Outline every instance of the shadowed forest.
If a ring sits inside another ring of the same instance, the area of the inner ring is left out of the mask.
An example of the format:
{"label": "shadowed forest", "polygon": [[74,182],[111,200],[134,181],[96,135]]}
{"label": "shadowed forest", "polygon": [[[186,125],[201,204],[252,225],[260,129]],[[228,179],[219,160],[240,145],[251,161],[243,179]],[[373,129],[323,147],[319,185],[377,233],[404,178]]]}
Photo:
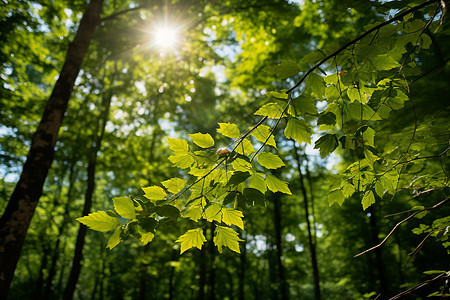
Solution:
{"label": "shadowed forest", "polygon": [[346,0],[140,0],[40,1],[0,0],[0,299],[231,299],[448,299],[450,295],[450,184],[450,29],[447,15],[450,2],[445,0],[352,1]]}

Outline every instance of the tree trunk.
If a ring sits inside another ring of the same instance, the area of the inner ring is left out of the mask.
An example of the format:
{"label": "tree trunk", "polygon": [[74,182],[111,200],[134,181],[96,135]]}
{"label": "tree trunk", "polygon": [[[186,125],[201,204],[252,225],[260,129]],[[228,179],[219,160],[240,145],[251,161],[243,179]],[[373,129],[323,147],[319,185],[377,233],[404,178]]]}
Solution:
{"label": "tree trunk", "polygon": [[[210,256],[209,258],[210,262],[209,279],[209,299],[211,300],[215,300],[216,298],[215,293],[216,295],[215,286],[215,273],[216,269],[215,262],[215,247],[213,241],[214,236],[215,224],[211,222],[210,226],[210,230],[211,230],[210,234],[209,251]],[[232,293],[232,291],[229,292]]]}
{"label": "tree trunk", "polygon": [[305,217],[307,225],[309,246],[311,257],[311,262],[313,270],[315,297],[316,300],[321,300],[320,285],[318,267],[316,253],[316,246],[313,237],[312,233],[312,229],[309,218],[310,217],[309,210],[309,203],[303,175],[301,168],[301,162],[297,147],[294,140],[294,149],[300,180],[300,185],[304,201],[303,200]]}
{"label": "tree trunk", "polygon": [[[385,273],[384,264],[381,251],[382,247],[378,247],[374,250],[375,254],[375,257],[377,269],[379,283],[379,287],[381,298],[386,298],[388,294],[388,286],[386,280]],[[379,234],[379,230],[377,222],[375,210],[373,206],[369,207],[370,217],[370,224],[371,230],[372,244],[375,245],[379,244],[379,240],[378,236]]]}
{"label": "tree trunk", "polygon": [[[87,187],[85,197],[85,201],[83,209],[83,216],[87,216],[89,214],[92,204],[92,199],[95,187],[95,172],[98,152],[100,151],[106,125],[108,119],[111,101],[113,94],[111,87],[103,99],[102,104],[103,110],[100,115],[96,127],[93,144],[90,155],[87,172],[88,176],[87,183]],[[63,299],[68,300],[72,300],[81,269],[82,253],[85,241],[85,237],[87,232],[87,226],[80,224],[76,242],[75,252],[69,279],[64,292]]]}
{"label": "tree trunk", "polygon": [[[200,300],[204,300],[205,298],[205,293],[204,289],[206,284],[206,258],[205,251],[203,248],[199,253],[199,290],[197,299]],[[204,236],[206,232],[204,228],[203,231]]]}
{"label": "tree trunk", "polygon": [[281,197],[280,193],[272,193],[272,197],[274,205],[274,223],[275,231],[276,253],[276,260],[278,275],[279,288],[279,292],[281,295],[281,299],[285,300],[289,299],[288,285],[286,279],[282,262],[282,226],[281,222],[282,208]]}
{"label": "tree trunk", "polygon": [[246,248],[246,239],[244,235],[244,232],[241,230],[240,232],[242,237],[244,240],[242,244],[242,252],[240,256],[240,262],[239,283],[239,292],[238,299],[240,300],[244,300],[245,298],[245,280],[246,260],[246,253],[247,255]]}
{"label": "tree trunk", "polygon": [[66,59],[52,93],[47,103],[40,123],[32,139],[31,146],[19,180],[12,194],[5,211],[0,220],[0,295],[6,298],[25,239],[27,231],[42,191],[45,179],[53,160],[55,147],[59,129],[66,111],[73,87],[96,27],[99,23],[102,4],[102,0],[92,0],[86,9],[75,37],[68,50]]}
{"label": "tree trunk", "polygon": [[46,281],[44,290],[43,299],[49,299],[51,296],[52,287],[52,283],[57,271],[57,262],[59,258],[60,252],[59,248],[60,248],[61,239],[64,233],[67,224],[69,220],[70,205],[72,202],[72,194],[75,183],[77,173],[75,167],[76,161],[71,163],[69,170],[69,185],[67,195],[67,201],[65,206],[64,217],[61,223],[58,227],[58,237],[53,250],[51,259],[51,263]]}

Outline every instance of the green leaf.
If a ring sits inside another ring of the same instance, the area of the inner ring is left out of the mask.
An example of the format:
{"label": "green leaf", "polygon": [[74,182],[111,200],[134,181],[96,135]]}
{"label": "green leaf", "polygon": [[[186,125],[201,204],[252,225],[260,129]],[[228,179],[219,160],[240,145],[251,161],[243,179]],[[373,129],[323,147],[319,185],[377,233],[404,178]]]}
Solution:
{"label": "green leaf", "polygon": [[181,243],[181,254],[182,254],[187,250],[193,247],[198,247],[196,248],[201,249],[205,241],[206,243],[206,239],[203,234],[203,230],[202,228],[198,228],[196,229],[188,230],[188,231],[177,239],[176,242]]}
{"label": "green leaf", "polygon": [[323,77],[314,73],[310,73],[309,75],[305,85],[310,87],[317,98],[322,99],[324,94],[325,94],[325,83]]}
{"label": "green leaf", "polygon": [[252,169],[252,165],[244,159],[236,158],[231,164],[234,170],[237,171],[246,172]]}
{"label": "green leaf", "polygon": [[230,225],[235,225],[243,230],[244,230],[244,227],[242,219],[244,214],[240,211],[230,208],[226,208],[226,207],[222,209],[222,220],[225,224]]}
{"label": "green leaf", "polygon": [[218,203],[212,203],[205,211],[205,216],[208,222],[216,221],[220,223],[222,220],[222,215],[221,210],[222,212],[222,206]]}
{"label": "green leaf", "polygon": [[314,98],[302,95],[299,96],[292,101],[292,105],[294,106],[296,111],[302,115],[308,114],[315,115],[318,113]]}
{"label": "green leaf", "polygon": [[129,219],[135,219],[136,217],[135,210],[133,202],[130,198],[124,197],[115,197],[117,198],[113,198],[114,207],[117,213],[124,218]]}
{"label": "green leaf", "polygon": [[300,144],[303,142],[310,144],[311,142],[312,129],[311,128],[306,122],[300,119],[292,118],[290,118],[285,129],[284,133],[287,138],[291,138],[295,140]]}
{"label": "green leaf", "polygon": [[140,239],[139,240],[144,244],[142,245],[146,245],[154,238],[154,234],[151,232],[146,232],[142,234]]}
{"label": "green leaf", "polygon": [[194,205],[190,207],[184,215],[183,217],[186,218],[188,218],[194,221],[197,221],[202,218],[203,213],[203,209],[201,205],[199,203],[198,205]]}
{"label": "green leaf", "polygon": [[275,193],[276,192],[281,192],[290,195],[292,195],[291,191],[289,190],[288,185],[285,181],[279,179],[274,176],[267,174],[266,176],[266,180],[267,188],[271,191]]}
{"label": "green leaf", "polygon": [[253,173],[250,178],[249,183],[250,188],[252,188],[258,190],[263,194],[265,193],[267,189],[265,181],[263,177],[257,173]]}
{"label": "green leaf", "polygon": [[368,145],[372,147],[374,147],[374,142],[375,130],[369,127],[367,127],[365,131],[364,131],[362,135],[364,140],[364,144]]}
{"label": "green leaf", "polygon": [[208,148],[214,146],[214,141],[210,134],[196,133],[194,134],[189,134],[189,135],[194,143],[198,146],[202,148]]}
{"label": "green leaf", "polygon": [[215,231],[215,235],[213,240],[215,245],[218,247],[218,250],[221,254],[223,251],[222,247],[227,247],[231,250],[235,252],[240,253],[239,245],[238,241],[244,241],[238,237],[238,233],[233,230],[233,229],[226,227],[218,225],[217,224]]}
{"label": "green leaf", "polygon": [[383,54],[373,58],[371,58],[371,60],[376,68],[379,70],[389,70],[400,66],[401,65],[390,56]]}
{"label": "green leaf", "polygon": [[345,200],[346,198],[341,188],[337,188],[329,192],[328,197],[329,206],[330,206],[335,203],[337,203],[341,206]]}
{"label": "green leaf", "polygon": [[85,225],[89,227],[90,229],[102,232],[106,232],[117,228],[120,224],[120,223],[119,219],[108,214],[107,212],[103,211],[98,211],[100,212],[95,212],[83,217],[77,218],[76,220]]}
{"label": "green leaf", "polygon": [[236,139],[236,138],[240,137],[240,132],[236,124],[231,123],[219,123],[217,124],[221,127],[216,131],[227,137]]}
{"label": "green leaf", "polygon": [[423,273],[427,275],[440,274],[446,273],[446,271],[442,270],[431,270],[423,272]]}
{"label": "green leaf", "polygon": [[171,179],[161,182],[164,187],[171,193],[176,194],[181,191],[184,187],[185,186],[185,182],[183,179],[177,178],[171,178]]}
{"label": "green leaf", "polygon": [[174,165],[183,169],[191,167],[195,160],[188,152],[187,154],[183,155],[170,156],[169,159]]}
{"label": "green leaf", "polygon": [[352,87],[351,87],[347,89],[347,94],[351,102],[352,100],[352,102],[356,101],[364,103],[368,100],[366,100],[362,101],[361,97],[365,95],[362,92],[356,88]]}
{"label": "green leaf", "polygon": [[284,90],[280,91],[268,91],[266,94],[267,96],[272,98],[284,100],[288,99],[288,94],[285,92],[288,90]]}
{"label": "green leaf", "polygon": [[265,152],[258,154],[257,158],[260,165],[268,169],[276,169],[280,167],[285,166],[284,162],[276,155],[271,153]]}
{"label": "green leaf", "polygon": [[325,135],[320,137],[315,143],[314,149],[319,149],[320,155],[322,159],[326,157],[326,156],[334,151],[338,145],[338,141],[336,136],[333,134],[327,134]]}
{"label": "green leaf", "polygon": [[159,207],[156,211],[156,212],[159,216],[164,217],[175,219],[179,217],[180,213],[178,209],[175,207],[171,205],[165,205],[161,207]]}
{"label": "green leaf", "polygon": [[167,138],[169,145],[172,151],[177,155],[184,155],[188,153],[189,149],[189,147],[187,141],[182,139],[168,138]]}
{"label": "green leaf", "polygon": [[148,199],[154,201],[152,202],[159,200],[163,200],[166,196],[167,195],[163,188],[162,188],[158,186],[152,186],[150,187],[145,187],[141,189],[145,192],[144,196]]}
{"label": "green leaf", "polygon": [[362,200],[362,204],[363,210],[365,210],[373,204],[375,203],[375,199],[374,195],[372,191],[367,191],[364,196]]}
{"label": "green leaf", "polygon": [[317,123],[317,125],[323,125],[321,124],[328,125],[335,125],[336,121],[336,116],[334,113],[330,112],[325,112],[320,114]]}
{"label": "green leaf", "polygon": [[[252,131],[251,135],[253,136],[259,141],[264,143],[271,133],[271,130],[269,126],[263,125],[259,125],[256,129]],[[271,135],[267,142],[267,144],[276,148],[276,144],[273,135]],[[250,127],[250,130],[254,128],[252,127]]]}
{"label": "green leaf", "polygon": [[240,154],[244,154],[245,153],[249,154],[255,152],[253,146],[249,140],[245,139],[244,139],[239,146],[237,146],[235,151]]}
{"label": "green leaf", "polygon": [[266,116],[269,118],[270,118],[276,119],[287,116],[284,114],[283,113],[283,108],[279,105],[276,103],[268,103],[263,106],[257,111],[253,114],[256,115]]}
{"label": "green leaf", "polygon": [[379,157],[375,155],[369,150],[365,148],[364,150],[364,154],[370,167],[373,169],[373,164],[374,164],[376,160],[380,159]]}
{"label": "green leaf", "polygon": [[233,174],[230,178],[228,182],[229,185],[238,185],[238,184],[243,182],[248,178],[250,177],[250,173],[249,172],[245,172],[237,171],[233,173]]}
{"label": "green leaf", "polygon": [[283,79],[291,77],[295,75],[300,72],[300,68],[294,61],[288,60],[282,60],[281,64],[274,65],[270,65],[263,68],[263,72],[264,71],[270,74],[275,74],[281,79]]}
{"label": "green leaf", "polygon": [[119,226],[111,236],[108,241],[107,244],[106,248],[112,249],[116,246],[121,242],[121,238],[120,236],[122,232],[122,227]]}
{"label": "green leaf", "polygon": [[[243,190],[243,194],[249,204],[250,205],[254,205],[265,206],[265,196],[260,190],[253,188],[246,188]],[[264,188],[265,191],[265,185],[263,180]],[[253,177],[253,175],[250,180],[251,181]]]}

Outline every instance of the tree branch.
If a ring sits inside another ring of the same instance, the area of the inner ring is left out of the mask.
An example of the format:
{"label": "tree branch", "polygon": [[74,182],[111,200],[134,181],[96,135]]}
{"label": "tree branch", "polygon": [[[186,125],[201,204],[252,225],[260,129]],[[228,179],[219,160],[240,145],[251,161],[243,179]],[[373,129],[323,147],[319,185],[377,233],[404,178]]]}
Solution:
{"label": "tree branch", "polygon": [[450,197],[449,197],[431,207],[422,209],[415,212],[401,221],[397,223],[394,227],[389,233],[379,244],[360,253],[354,256],[354,258],[355,258],[375,249],[378,248],[384,244],[398,227],[402,224],[409,220],[419,213],[421,212],[435,209],[444,204],[448,201],[450,200]]}
{"label": "tree branch", "polygon": [[297,83],[286,92],[288,94],[290,93],[299,86],[300,86],[302,82],[306,79],[308,75],[318,68],[324,63],[344,50],[353,44],[361,40],[368,35],[373,32],[379,30],[383,27],[395,21],[399,20],[405,16],[420,9],[433,3],[439,2],[439,0],[431,0],[412,8],[400,14],[395,17],[384,22],[372,28],[348,43],[342,47],[331,54],[327,56],[320,61],[313,67],[307,71]]}

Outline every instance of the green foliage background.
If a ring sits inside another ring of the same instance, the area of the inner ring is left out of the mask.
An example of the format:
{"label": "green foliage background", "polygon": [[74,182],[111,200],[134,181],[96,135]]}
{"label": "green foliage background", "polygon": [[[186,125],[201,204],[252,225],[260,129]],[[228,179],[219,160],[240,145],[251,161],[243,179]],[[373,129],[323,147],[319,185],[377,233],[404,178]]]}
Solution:
{"label": "green foliage background", "polygon": [[[449,181],[449,30],[444,1],[355,1],[226,1],[201,2],[105,1],[103,11],[104,22],[98,27],[74,90],[57,145],[56,156],[17,267],[8,299],[40,298],[61,299],[72,261],[79,221],[97,232],[89,230],[83,252],[82,270],[74,297],[80,299],[287,299],[317,299],[316,282],[324,299],[357,299],[391,297],[423,281],[442,276],[417,293],[422,296],[448,294],[440,280],[448,275]],[[0,76],[0,190],[2,211],[19,175],[31,138],[84,9],[84,1],[40,2],[8,1],[0,7]],[[93,213],[81,217],[90,155],[97,142],[105,113],[104,133],[97,159]],[[176,22],[182,36],[176,50],[165,52],[151,43],[153,24]],[[363,255],[354,256],[380,243],[384,244]],[[313,275],[315,263],[320,277]]]}

